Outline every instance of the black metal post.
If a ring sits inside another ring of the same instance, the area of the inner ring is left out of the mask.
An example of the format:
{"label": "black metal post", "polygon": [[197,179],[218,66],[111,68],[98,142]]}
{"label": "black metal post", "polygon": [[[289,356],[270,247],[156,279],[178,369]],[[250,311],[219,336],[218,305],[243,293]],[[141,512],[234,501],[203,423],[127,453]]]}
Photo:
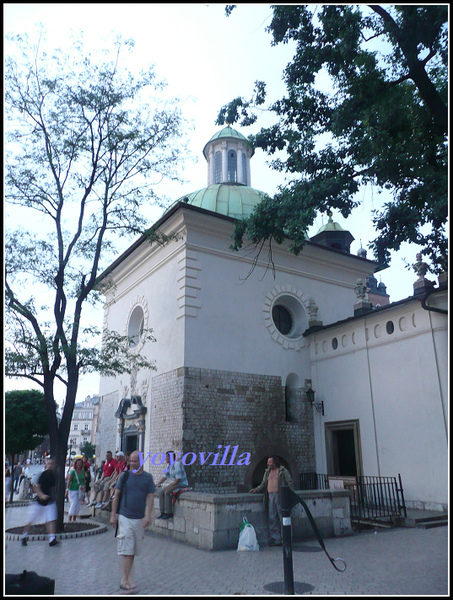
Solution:
{"label": "black metal post", "polygon": [[290,488],[286,485],[282,485],[280,491],[281,514],[282,526],[283,556],[284,580],[284,595],[294,595],[294,577],[293,572],[292,549],[291,511],[292,505],[290,499]]}

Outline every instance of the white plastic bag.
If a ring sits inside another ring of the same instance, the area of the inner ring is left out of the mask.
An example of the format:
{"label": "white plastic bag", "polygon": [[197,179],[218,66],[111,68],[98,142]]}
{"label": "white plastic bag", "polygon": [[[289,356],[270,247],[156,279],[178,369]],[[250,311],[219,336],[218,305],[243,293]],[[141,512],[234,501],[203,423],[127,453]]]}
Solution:
{"label": "white plastic bag", "polygon": [[240,530],[239,539],[237,551],[259,551],[259,546],[254,528],[244,516],[243,521]]}

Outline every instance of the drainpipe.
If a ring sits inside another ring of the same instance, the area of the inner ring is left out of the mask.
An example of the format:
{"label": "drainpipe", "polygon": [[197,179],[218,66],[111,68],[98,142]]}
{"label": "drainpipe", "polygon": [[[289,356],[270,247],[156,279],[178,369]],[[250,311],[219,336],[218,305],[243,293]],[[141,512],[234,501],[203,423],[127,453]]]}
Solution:
{"label": "drainpipe", "polygon": [[426,301],[431,294],[427,292],[422,298],[418,298],[421,303],[422,308],[425,310],[429,311],[438,312],[438,313],[448,315],[448,310],[430,306],[426,305]]}
{"label": "drainpipe", "polygon": [[[439,396],[441,404],[441,410],[443,418],[447,441],[448,445],[448,432],[447,415],[445,414],[445,410],[442,391],[439,366],[438,355],[435,340],[434,331],[431,314],[429,314],[429,323],[431,332],[432,340],[432,344],[434,357],[434,361],[436,369],[438,384],[439,392]],[[436,307],[431,307],[426,305],[426,301],[430,295],[430,293],[426,293],[422,298],[419,298],[422,308],[430,313],[432,312],[436,312],[441,314],[448,315],[448,310],[444,309],[440,309]]]}
{"label": "drainpipe", "polygon": [[370,363],[369,350],[367,335],[367,319],[368,318],[364,317],[364,326],[365,342],[368,372],[369,388],[370,395],[372,416],[374,431],[375,445],[377,465],[378,475],[379,477],[381,474],[380,469],[379,448],[376,419],[375,409],[374,402],[374,394],[373,389],[371,367]]}

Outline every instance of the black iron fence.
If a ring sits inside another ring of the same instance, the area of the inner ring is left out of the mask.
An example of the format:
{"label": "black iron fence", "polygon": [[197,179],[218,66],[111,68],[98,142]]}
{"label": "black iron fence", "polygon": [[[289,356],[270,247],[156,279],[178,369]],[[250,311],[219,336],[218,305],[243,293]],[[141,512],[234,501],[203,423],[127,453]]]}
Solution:
{"label": "black iron fence", "polygon": [[384,477],[372,476],[342,477],[313,473],[300,473],[300,490],[322,490],[340,486],[338,482],[342,482],[343,486],[351,491],[351,520],[359,524],[370,522],[393,524],[403,517],[407,517],[402,482],[400,473],[397,477]]}
{"label": "black iron fence", "polygon": [[300,473],[300,490],[320,490],[329,489],[328,475],[322,474],[318,474],[314,472],[310,472],[306,473]]}

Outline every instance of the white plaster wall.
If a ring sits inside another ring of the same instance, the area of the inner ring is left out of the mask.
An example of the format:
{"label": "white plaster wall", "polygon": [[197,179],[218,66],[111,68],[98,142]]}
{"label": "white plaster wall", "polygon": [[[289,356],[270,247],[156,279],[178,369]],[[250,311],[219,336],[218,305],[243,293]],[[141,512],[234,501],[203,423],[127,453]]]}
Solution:
{"label": "white plaster wall", "polygon": [[284,382],[289,373],[295,372],[302,381],[309,376],[309,359],[307,343],[302,337],[299,349],[289,349],[273,339],[265,321],[264,307],[266,302],[284,292],[290,295],[298,294],[304,306],[306,329],[309,325],[308,302],[312,297],[318,306],[318,319],[328,322],[352,316],[356,296],[353,290],[357,279],[372,271],[373,263],[330,252],[323,248],[307,247],[296,257],[274,243],[273,250],[274,274],[269,266],[267,252],[263,251],[260,261],[248,278],[254,253],[232,252],[229,248],[233,227],[230,222],[206,216],[189,213],[186,217],[190,253],[197,265],[197,279],[200,307],[192,317],[186,319],[186,337],[185,366],[282,376]]}
{"label": "white plaster wall", "polygon": [[[153,386],[152,381],[155,376],[175,369],[184,363],[184,319],[180,318],[180,310],[178,306],[180,261],[183,254],[184,232],[181,228],[181,222],[173,219],[167,226],[166,234],[172,230],[180,230],[180,238],[158,248],[147,243],[141,244],[137,250],[120,264],[113,274],[115,284],[107,296],[107,305],[104,317],[104,326],[123,334],[127,333],[128,316],[135,305],[139,303],[144,306],[147,319],[145,326],[152,328],[156,341],[145,344],[139,351],[154,363],[157,370],[141,370],[137,375],[135,393],[142,397],[142,401],[148,410],[144,444],[147,449],[150,444],[151,429],[150,424],[150,400]],[[130,397],[132,381],[130,375],[126,373],[113,378],[100,377],[100,396],[106,399],[102,406],[102,414],[115,412],[122,397]]]}
{"label": "white plaster wall", "polygon": [[[148,374],[152,377],[157,373],[161,374],[181,366],[184,360],[184,320],[179,318],[180,312],[178,304],[179,288],[180,261],[184,254],[183,240],[184,232],[182,238],[157,249],[146,243],[141,245],[133,256],[127,258],[114,273],[115,286],[107,298],[108,307],[105,312],[104,325],[123,334],[127,333],[128,317],[137,302],[144,306],[147,319],[145,326],[152,328],[156,341],[148,343],[139,351],[149,359],[155,362],[156,370]],[[130,378],[127,374],[116,378],[101,378],[100,395],[106,394],[122,385],[130,385]],[[139,373],[137,378],[139,387],[143,374]],[[172,223],[175,227],[180,224]]]}
{"label": "white plaster wall", "polygon": [[[316,383],[317,398],[325,402],[325,417],[315,418],[315,440],[318,472],[326,472],[326,455],[324,423],[359,418],[364,475],[394,476],[401,473],[406,500],[428,506],[447,503],[447,438],[441,392],[447,385],[447,372],[444,361],[436,359],[433,343],[435,338],[438,356],[446,348],[447,334],[447,317],[436,316],[438,328],[434,333],[431,326],[432,315],[422,309],[418,300],[354,321],[347,327],[334,327],[311,336],[311,352],[313,379]],[[395,330],[391,335],[385,330],[387,321],[394,322]],[[340,343],[336,351],[332,349],[331,341],[336,336]]]}

